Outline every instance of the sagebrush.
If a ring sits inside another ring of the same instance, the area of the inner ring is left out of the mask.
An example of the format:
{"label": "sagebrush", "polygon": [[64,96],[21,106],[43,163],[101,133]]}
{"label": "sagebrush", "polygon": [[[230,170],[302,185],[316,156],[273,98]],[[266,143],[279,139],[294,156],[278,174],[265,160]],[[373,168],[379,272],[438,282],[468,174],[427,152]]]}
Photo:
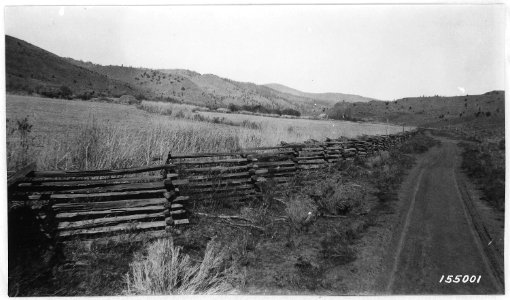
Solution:
{"label": "sagebrush", "polygon": [[126,276],[126,294],[131,295],[159,295],[182,294],[222,294],[234,292],[234,288],[231,282],[235,279],[235,271],[227,262],[228,256],[226,251],[214,240],[209,242],[206,248],[204,256],[201,262],[196,262],[191,259],[189,255],[183,254],[180,247],[174,246],[172,239],[162,239],[152,243],[147,247],[146,252],[138,257],[131,263],[129,272]]}

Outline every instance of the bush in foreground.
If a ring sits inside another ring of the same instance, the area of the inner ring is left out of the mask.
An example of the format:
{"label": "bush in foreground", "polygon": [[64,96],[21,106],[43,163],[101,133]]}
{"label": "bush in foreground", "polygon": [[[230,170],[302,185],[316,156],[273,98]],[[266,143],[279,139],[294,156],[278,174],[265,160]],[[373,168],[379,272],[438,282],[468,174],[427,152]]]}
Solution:
{"label": "bush in foreground", "polygon": [[175,247],[172,239],[162,239],[153,243],[148,246],[145,253],[138,257],[131,263],[129,272],[126,276],[127,284],[127,288],[126,293],[135,295],[174,294],[221,294],[233,292],[234,289],[231,282],[235,277],[235,272],[233,268],[226,263],[228,257],[227,253],[218,243],[213,240],[209,242],[206,248],[203,260],[199,263],[193,262],[189,256],[181,253],[181,247]]}
{"label": "bush in foreground", "polygon": [[317,207],[315,203],[309,198],[305,196],[301,195],[297,195],[291,198],[287,204],[285,211],[288,220],[291,227],[295,230],[300,231],[306,228],[314,222],[317,214]]}

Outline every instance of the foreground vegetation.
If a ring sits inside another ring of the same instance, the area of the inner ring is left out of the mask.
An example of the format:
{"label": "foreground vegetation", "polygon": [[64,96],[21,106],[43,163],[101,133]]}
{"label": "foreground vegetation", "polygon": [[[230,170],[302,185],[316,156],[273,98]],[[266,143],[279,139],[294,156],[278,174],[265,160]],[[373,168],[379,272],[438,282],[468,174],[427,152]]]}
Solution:
{"label": "foreground vegetation", "polygon": [[495,208],[504,212],[505,206],[505,164],[504,153],[505,149],[504,138],[497,143],[493,142],[469,143],[465,142],[460,144],[463,149],[462,158],[462,167],[473,181],[480,186],[486,201]]}
{"label": "foreground vegetation", "polygon": [[480,122],[461,123],[454,126],[443,127],[433,130],[433,134],[459,140],[459,145],[462,150],[462,158],[461,167],[471,180],[482,192],[482,197],[491,206],[497,210],[504,212],[505,202],[505,129],[504,120],[489,122],[486,121]]}
{"label": "foreground vegetation", "polygon": [[[275,188],[275,182],[268,181],[264,187],[262,201],[198,203],[194,206],[191,226],[174,229],[165,236],[156,240],[145,237],[128,236],[119,240],[94,241],[90,245],[72,241],[59,250],[39,247],[24,247],[29,253],[10,252],[9,260],[9,295],[89,295],[229,293],[305,293],[338,294],[369,292],[377,271],[376,265],[367,262],[362,250],[370,246],[360,242],[367,230],[376,225],[381,215],[392,213],[396,205],[396,191],[407,170],[413,165],[412,153],[420,152],[435,143],[428,137],[419,135],[402,146],[366,159],[343,161],[326,169],[300,174],[285,188]],[[14,247],[11,239],[8,246]]]}
{"label": "foreground vegetation", "polygon": [[23,157],[36,161],[39,169],[87,169],[120,168],[154,164],[153,157],[165,157],[168,152],[179,153],[236,151],[241,148],[278,145],[281,141],[290,142],[299,142],[309,139],[320,139],[343,136],[352,137],[364,134],[382,134],[398,132],[400,127],[373,124],[360,124],[348,122],[309,120],[295,120],[244,115],[208,113],[193,111],[193,106],[168,103],[142,102],[139,106],[110,103],[66,100],[7,95],[7,148],[8,170],[16,170],[25,163]]}

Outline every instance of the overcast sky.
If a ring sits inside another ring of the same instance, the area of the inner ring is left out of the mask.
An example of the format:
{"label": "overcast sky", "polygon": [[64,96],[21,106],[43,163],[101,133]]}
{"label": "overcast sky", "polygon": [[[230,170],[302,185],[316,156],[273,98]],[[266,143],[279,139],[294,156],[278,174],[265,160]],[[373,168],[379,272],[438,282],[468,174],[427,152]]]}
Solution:
{"label": "overcast sky", "polygon": [[61,56],[104,64],[139,66],[153,68],[182,68],[204,73],[210,73],[236,80],[259,83],[280,83],[306,92],[333,92],[350,93],[387,100],[410,96],[476,94],[496,89],[504,89],[504,30],[505,14],[503,5],[446,5],[408,6],[400,5],[356,6],[343,5],[339,6],[168,6],[144,7],[7,7],[5,11],[5,32]]}

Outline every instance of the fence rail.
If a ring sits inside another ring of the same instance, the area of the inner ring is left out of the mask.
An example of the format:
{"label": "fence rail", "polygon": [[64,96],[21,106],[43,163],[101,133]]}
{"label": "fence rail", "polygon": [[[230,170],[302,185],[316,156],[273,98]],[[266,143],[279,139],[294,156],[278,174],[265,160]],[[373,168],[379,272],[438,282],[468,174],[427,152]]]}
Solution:
{"label": "fence rail", "polygon": [[415,132],[406,132],[401,134],[368,137],[364,139],[328,139],[322,142],[284,144],[280,146],[243,149],[238,152],[222,153],[168,154],[165,164],[129,169],[81,171],[43,171],[35,170],[35,164],[31,164],[8,178],[9,203],[12,209],[21,204],[27,205],[36,211],[43,231],[58,240],[77,237],[85,238],[129,232],[152,231],[163,231],[172,226],[189,223],[188,216],[191,202],[198,201],[241,201],[261,198],[261,183],[271,180],[278,185],[285,185],[303,170],[317,169],[342,160],[353,160],[356,156],[363,157],[394,146],[411,136]]}

